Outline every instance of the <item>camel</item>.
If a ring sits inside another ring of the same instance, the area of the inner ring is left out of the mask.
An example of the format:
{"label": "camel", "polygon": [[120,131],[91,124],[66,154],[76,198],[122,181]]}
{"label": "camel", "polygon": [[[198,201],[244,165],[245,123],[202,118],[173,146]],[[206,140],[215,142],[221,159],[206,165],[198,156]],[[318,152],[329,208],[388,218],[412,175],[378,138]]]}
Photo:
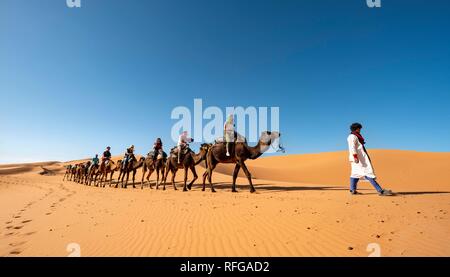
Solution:
{"label": "camel", "polygon": [[82,163],[78,169],[77,173],[78,175],[78,183],[83,184],[85,179],[87,178],[90,165],[91,165],[91,161],[89,161],[85,163]]}
{"label": "camel", "polygon": [[141,189],[143,189],[144,184],[144,180],[147,170],[149,171],[149,172],[146,178],[146,182],[149,182],[149,186],[151,190],[152,188],[152,184],[151,184],[149,179],[154,170],[157,174],[156,186],[159,183],[160,171],[162,175],[162,179],[163,179],[165,172],[165,166],[167,158],[164,157],[164,155],[158,154],[158,155],[155,161],[154,158],[155,153],[149,153],[149,155],[145,158],[143,166],[143,173],[141,183]]}
{"label": "camel", "polygon": [[[127,188],[129,177],[130,172],[132,172],[132,184],[133,188],[137,188],[135,186],[135,177],[137,169],[143,166],[145,158],[143,157],[140,158],[139,161],[136,159],[134,155],[133,155],[132,159],[128,163],[125,168],[122,167],[119,177],[120,180],[120,175],[122,175],[122,177],[120,181],[122,189],[123,188]],[[126,180],[124,185],[124,180],[126,174]],[[118,185],[119,184],[116,184],[116,189]]]}
{"label": "camel", "polygon": [[96,164],[98,165],[93,165],[89,170],[88,175],[85,181],[85,185],[87,185],[91,186],[93,180],[95,186],[97,178],[100,174],[100,170],[99,169],[100,165]]}
{"label": "camel", "polygon": [[77,168],[79,165],[80,164],[75,164],[75,165],[71,167],[71,169],[69,177],[69,181],[75,181],[76,174],[77,170]]}
{"label": "camel", "polygon": [[118,161],[117,164],[113,162],[115,161],[110,160],[106,166],[104,162],[102,162],[98,170],[98,175],[100,175],[100,178],[97,183],[95,181],[96,186],[101,186],[102,184],[103,183],[103,187],[105,187],[105,183],[102,182],[104,178],[105,182],[109,181],[108,180],[108,174],[110,173],[109,187],[110,185],[111,187],[113,176],[115,171],[119,171],[121,168],[121,160]]}
{"label": "camel", "polygon": [[76,169],[75,177],[74,181],[77,183],[81,183],[80,181],[82,177],[82,173],[84,165],[82,164],[84,163],[80,163],[80,165],[79,163]]}
{"label": "camel", "polygon": [[72,170],[72,165],[68,165],[65,167],[66,169],[65,173],[63,177],[63,182],[64,180],[68,180],[68,179],[71,174]]}
{"label": "camel", "polygon": [[[278,139],[282,135],[278,132],[274,132],[266,131],[262,132],[261,136],[256,146],[252,147],[248,146],[246,142],[236,142],[233,148],[230,152],[230,156],[226,156],[226,147],[224,143],[217,143],[212,146],[208,152],[206,160],[207,162],[207,173],[206,173],[212,192],[215,192],[212,182],[212,173],[218,163],[236,163],[233,175],[232,192],[237,192],[236,187],[236,179],[240,169],[242,168],[249,182],[251,194],[256,191],[252,183],[251,174],[244,163],[248,159],[256,159],[269,149],[274,140]],[[205,184],[203,184],[203,190],[205,190]]]}
{"label": "camel", "polygon": [[[177,156],[173,154],[173,148],[166,163],[166,170],[163,181],[163,190],[165,190],[166,181],[169,171],[172,172],[172,183],[174,190],[177,190],[175,182],[176,173],[178,169],[184,169],[184,182],[183,191],[187,191],[187,190],[192,188],[192,184],[196,181],[198,177],[195,168],[195,166],[205,159],[211,144],[205,143],[201,145],[199,153],[195,154],[192,150],[188,150],[189,152],[183,155],[179,164],[177,160]],[[193,180],[187,185],[187,181],[188,169],[190,169],[194,176]],[[159,186],[157,183],[156,190]]]}

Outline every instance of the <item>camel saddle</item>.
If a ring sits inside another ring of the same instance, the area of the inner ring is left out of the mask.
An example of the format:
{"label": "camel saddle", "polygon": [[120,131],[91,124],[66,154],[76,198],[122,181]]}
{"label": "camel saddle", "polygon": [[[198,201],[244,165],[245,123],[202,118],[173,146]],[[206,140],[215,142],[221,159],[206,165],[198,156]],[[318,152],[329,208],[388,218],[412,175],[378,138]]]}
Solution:
{"label": "camel saddle", "polygon": [[[151,151],[146,155],[152,159],[155,157],[155,151]],[[167,158],[167,153],[163,151],[163,153],[162,158],[165,159]],[[158,156],[157,158],[159,158]]]}
{"label": "camel saddle", "polygon": [[[173,147],[170,152],[170,156],[176,158],[178,157],[178,147]],[[183,155],[183,156],[190,152],[192,152],[192,151],[189,147],[185,147],[181,149],[181,155]]]}

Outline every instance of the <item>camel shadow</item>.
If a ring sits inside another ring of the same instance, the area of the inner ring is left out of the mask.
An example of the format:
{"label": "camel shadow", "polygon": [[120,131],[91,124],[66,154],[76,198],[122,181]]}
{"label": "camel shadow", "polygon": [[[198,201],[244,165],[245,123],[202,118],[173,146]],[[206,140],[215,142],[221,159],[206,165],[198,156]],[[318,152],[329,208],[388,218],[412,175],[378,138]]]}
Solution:
{"label": "camel shadow", "polygon": [[[270,183],[269,184],[265,183],[258,183],[253,186],[259,191],[314,191],[337,190],[335,191],[342,190],[347,190],[346,188],[331,186],[319,186],[315,187],[299,186],[277,186]],[[215,189],[221,189],[226,190],[231,188],[233,183],[225,182],[218,182],[213,184]],[[249,190],[250,186],[249,185],[237,184],[236,187],[239,190]],[[202,188],[202,184],[194,184],[192,188]],[[206,190],[211,187],[206,183]]]}

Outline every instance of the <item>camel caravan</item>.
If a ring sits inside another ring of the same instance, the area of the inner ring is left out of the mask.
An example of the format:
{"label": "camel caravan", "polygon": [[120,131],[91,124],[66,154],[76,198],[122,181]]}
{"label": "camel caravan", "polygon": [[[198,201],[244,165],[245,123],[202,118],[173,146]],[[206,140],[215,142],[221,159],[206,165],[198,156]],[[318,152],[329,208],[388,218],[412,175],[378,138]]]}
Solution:
{"label": "camel caravan", "polygon": [[[142,168],[141,190],[148,183],[150,188],[153,188],[150,177],[156,170],[156,190],[161,185],[166,189],[167,176],[171,173],[171,182],[174,190],[178,190],[175,183],[176,172],[180,169],[184,171],[184,178],[183,191],[191,190],[192,186],[198,178],[195,167],[204,161],[206,169],[203,175],[203,191],[205,191],[207,179],[212,192],[215,192],[212,180],[213,171],[219,163],[235,164],[232,180],[232,192],[236,192],[236,179],[240,170],[243,170],[248,180],[251,193],[255,192],[251,175],[245,163],[249,159],[253,160],[259,157],[271,147],[274,141],[280,138],[280,132],[263,131],[256,146],[248,146],[246,139],[235,132],[232,120],[228,120],[224,125],[225,136],[212,143],[202,143],[197,154],[189,148],[189,144],[194,140],[188,137],[188,133],[184,131],[179,137],[177,146],[172,148],[168,155],[163,151],[162,142],[159,137],[155,142],[153,148],[146,156],[139,159],[134,155],[134,145],[130,145],[122,159],[115,162],[111,158],[111,148],[107,147],[100,160],[97,155],[90,161],[67,166],[63,179],[85,185],[98,187],[113,186],[113,177],[116,171],[119,175],[113,187],[127,188],[131,176],[132,187],[136,189],[135,178],[138,169]],[[193,173],[193,179],[188,183],[188,171]],[[279,143],[277,151],[285,151]]]}

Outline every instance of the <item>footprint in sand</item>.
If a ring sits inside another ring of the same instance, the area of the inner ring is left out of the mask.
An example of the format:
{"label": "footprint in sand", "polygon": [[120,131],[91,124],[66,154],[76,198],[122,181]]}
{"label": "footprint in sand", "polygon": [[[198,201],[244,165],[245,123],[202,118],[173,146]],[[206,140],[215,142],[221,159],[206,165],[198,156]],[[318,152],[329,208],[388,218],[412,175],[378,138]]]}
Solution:
{"label": "footprint in sand", "polygon": [[20,246],[26,243],[26,241],[21,241],[23,242],[17,242],[9,243],[9,246],[14,247]]}
{"label": "footprint in sand", "polygon": [[6,229],[12,229],[14,227],[12,226],[7,226]]}
{"label": "footprint in sand", "polygon": [[6,233],[5,236],[10,236],[15,234],[12,232],[8,233]]}
{"label": "footprint in sand", "polygon": [[29,232],[24,234],[24,236],[30,236],[38,232],[34,231],[33,232]]}
{"label": "footprint in sand", "polygon": [[18,249],[17,249],[10,251],[9,254],[13,255],[17,255],[21,254],[22,251]]}
{"label": "footprint in sand", "polygon": [[13,222],[11,221],[7,221],[9,222],[5,222],[5,224],[11,224]]}
{"label": "footprint in sand", "polygon": [[19,230],[23,228],[25,226],[15,226],[13,229]]}
{"label": "footprint in sand", "polygon": [[59,202],[62,202],[66,200],[66,198],[63,198],[59,199]]}
{"label": "footprint in sand", "polygon": [[19,214],[18,216],[14,216],[13,218],[21,218],[21,216]]}
{"label": "footprint in sand", "polygon": [[26,220],[22,221],[22,223],[28,223],[32,221],[33,220]]}
{"label": "footprint in sand", "polygon": [[53,213],[49,212],[44,215],[51,215]]}

